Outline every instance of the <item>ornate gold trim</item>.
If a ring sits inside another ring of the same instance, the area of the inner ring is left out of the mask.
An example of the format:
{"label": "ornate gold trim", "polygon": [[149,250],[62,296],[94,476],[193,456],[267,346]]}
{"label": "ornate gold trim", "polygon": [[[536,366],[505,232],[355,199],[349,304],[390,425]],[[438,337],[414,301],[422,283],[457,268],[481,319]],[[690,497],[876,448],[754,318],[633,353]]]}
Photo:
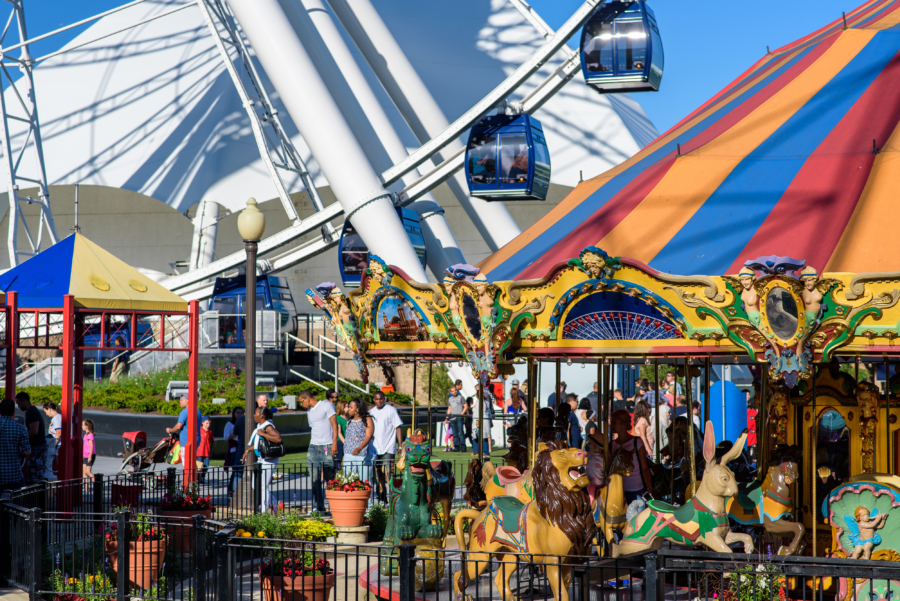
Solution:
{"label": "ornate gold trim", "polygon": [[[671,288],[677,290],[674,285],[700,285],[704,286],[704,296],[713,302],[719,303],[725,301],[725,294],[719,291],[717,284],[709,277],[700,275],[682,276],[667,274],[657,272],[656,274],[649,273],[647,274],[664,283],[673,285]],[[636,269],[638,268],[623,261],[623,264]]]}
{"label": "ornate gold trim", "polygon": [[848,288],[845,294],[846,300],[856,300],[864,296],[865,292],[865,283],[875,281],[896,282],[900,282],[900,270],[893,272],[878,272],[859,274],[855,275],[851,280]]}

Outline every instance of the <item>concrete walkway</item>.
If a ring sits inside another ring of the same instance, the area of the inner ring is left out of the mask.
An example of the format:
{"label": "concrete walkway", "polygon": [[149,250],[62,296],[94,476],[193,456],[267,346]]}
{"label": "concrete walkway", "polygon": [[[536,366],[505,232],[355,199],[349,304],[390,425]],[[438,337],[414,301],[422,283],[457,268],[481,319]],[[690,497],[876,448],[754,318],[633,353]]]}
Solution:
{"label": "concrete walkway", "polygon": [[28,601],[28,594],[16,588],[12,588],[0,587],[0,599],[3,599],[5,601]]}

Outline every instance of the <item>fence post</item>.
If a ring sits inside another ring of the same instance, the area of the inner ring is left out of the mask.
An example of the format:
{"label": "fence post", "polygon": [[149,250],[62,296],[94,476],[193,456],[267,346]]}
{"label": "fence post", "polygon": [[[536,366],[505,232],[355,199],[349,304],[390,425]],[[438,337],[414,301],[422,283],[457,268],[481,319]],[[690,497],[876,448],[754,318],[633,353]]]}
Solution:
{"label": "fence post", "polygon": [[192,570],[192,597],[193,601],[200,601],[206,598],[207,547],[205,536],[205,518],[201,515],[195,515],[191,518],[193,523],[192,532],[192,539],[193,553],[191,554]]}
{"label": "fence post", "polygon": [[12,543],[10,539],[10,518],[7,504],[9,501],[10,495],[7,490],[0,499],[0,586],[8,586],[8,580]]}
{"label": "fence post", "polygon": [[644,556],[645,562],[645,568],[644,581],[646,589],[645,598],[648,601],[658,601],[661,599],[659,585],[657,576],[658,566],[658,558],[655,553],[651,553]]}
{"label": "fence post", "polygon": [[117,570],[117,601],[125,601],[128,596],[128,579],[130,574],[129,557],[129,533],[130,511],[125,510],[117,513]]}
{"label": "fence post", "polygon": [[97,474],[94,476],[93,489],[93,512],[96,514],[103,514],[104,483],[104,478],[103,474]]}
{"label": "fence post", "polygon": [[172,467],[167,468],[166,484],[167,490],[175,487],[176,477],[176,468]]}
{"label": "fence post", "polygon": [[214,543],[214,554],[216,581],[216,593],[215,598],[220,601],[230,601],[229,586],[230,579],[229,576],[228,550],[227,545],[231,530],[221,530],[215,534]]}
{"label": "fence post", "polygon": [[415,546],[411,544],[404,544],[399,546],[399,562],[398,567],[400,583],[400,601],[414,601],[415,597],[415,579],[414,575],[415,563]]}
{"label": "fence post", "polygon": [[29,593],[31,601],[40,601],[40,596],[37,594],[41,587],[42,567],[42,510],[35,508],[30,511],[30,518],[31,526],[29,532],[31,536],[29,543],[31,547],[31,555],[32,573],[30,577],[29,587]]}
{"label": "fence post", "polygon": [[253,490],[254,498],[254,512],[263,510],[261,509],[262,503],[262,464],[258,461],[253,464],[253,472],[254,484]]}

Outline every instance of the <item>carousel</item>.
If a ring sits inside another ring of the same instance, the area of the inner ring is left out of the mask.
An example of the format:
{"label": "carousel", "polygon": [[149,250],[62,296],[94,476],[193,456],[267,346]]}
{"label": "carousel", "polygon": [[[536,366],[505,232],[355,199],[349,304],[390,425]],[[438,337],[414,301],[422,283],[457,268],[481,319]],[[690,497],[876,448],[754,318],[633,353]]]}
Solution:
{"label": "carousel", "polygon": [[[871,0],[821,30],[768,54],[732,84],[622,165],[582,183],[528,230],[476,266],[453,265],[437,284],[412,281],[402,270],[371,255],[359,288],[344,293],[328,282],[306,292],[314,304],[325,310],[365,380],[370,370],[382,370],[389,383],[396,365],[465,362],[483,387],[524,365],[529,383],[527,417],[515,426],[504,466],[473,459],[466,481],[467,507],[450,520],[438,500],[446,499],[447,468],[429,458],[433,433],[414,424],[403,450],[408,459],[397,478],[387,545],[410,542],[431,556],[441,553],[452,530],[462,551],[480,557],[450,575],[422,574],[421,588],[448,577],[458,596],[489,562],[483,559],[508,553],[555,558],[541,566],[549,580],[572,577],[559,558],[589,555],[611,561],[675,547],[694,553],[757,553],[743,561],[759,564],[761,554],[819,563],[805,586],[841,600],[864,593],[887,599],[900,592],[900,577],[882,575],[877,596],[872,579],[840,575],[858,562],[887,569],[900,558],[900,494],[898,420],[900,412],[900,239],[885,232],[897,208],[894,192],[900,173],[895,133],[900,125],[900,90],[892,73],[900,47],[900,0]],[[653,380],[672,370],[688,403],[700,401],[699,428],[685,415],[668,425],[668,446],[650,457],[651,485],[645,498],[627,503],[622,481],[633,472],[634,458],[612,449],[616,422],[611,409],[617,366],[637,366]],[[538,419],[541,364],[555,364],[558,384],[560,362],[578,362],[595,368],[599,385],[598,431],[587,451],[568,448]],[[749,375],[755,425],[747,423],[746,405],[717,402],[716,375],[737,364]],[[590,454],[599,455],[603,473],[598,484],[583,473]],[[494,595],[511,599],[509,580],[497,576]],[[746,426],[756,433],[756,444],[747,450]],[[393,574],[392,560],[379,566],[382,578]],[[552,597],[568,599],[558,586]]]}

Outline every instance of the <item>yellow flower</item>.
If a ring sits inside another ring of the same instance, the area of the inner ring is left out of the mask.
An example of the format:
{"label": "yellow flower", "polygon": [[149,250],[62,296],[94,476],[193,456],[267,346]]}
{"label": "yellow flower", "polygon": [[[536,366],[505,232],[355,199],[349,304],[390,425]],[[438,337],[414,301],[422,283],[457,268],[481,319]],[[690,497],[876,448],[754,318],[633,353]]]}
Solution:
{"label": "yellow flower", "polygon": [[263,531],[259,531],[261,532],[258,532],[257,536],[261,538],[266,538],[265,532]]}
{"label": "yellow flower", "polygon": [[252,534],[248,532],[244,532],[240,535],[243,537],[250,537],[251,535]]}
{"label": "yellow flower", "polygon": [[243,535],[245,531],[242,529],[238,529],[236,533],[237,536],[243,536]]}
{"label": "yellow flower", "polygon": [[79,582],[77,578],[71,577],[73,578],[69,578],[66,582],[71,585],[78,584]]}

